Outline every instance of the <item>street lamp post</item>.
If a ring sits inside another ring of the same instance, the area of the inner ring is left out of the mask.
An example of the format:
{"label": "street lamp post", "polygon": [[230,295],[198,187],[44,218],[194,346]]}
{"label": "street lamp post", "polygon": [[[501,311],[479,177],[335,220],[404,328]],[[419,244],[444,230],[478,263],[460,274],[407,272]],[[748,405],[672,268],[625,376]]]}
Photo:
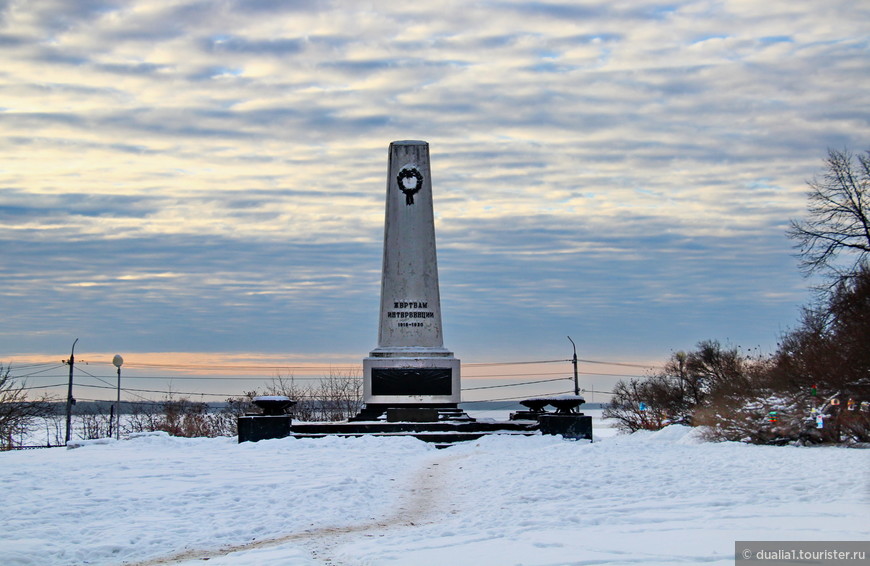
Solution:
{"label": "street lamp post", "polygon": [[115,413],[116,422],[115,433],[116,439],[120,439],[120,403],[121,381],[121,367],[123,364],[123,360],[122,356],[116,354],[112,361],[113,365],[117,368],[117,395],[114,413]]}
{"label": "street lamp post", "polygon": [[69,374],[68,391],[66,407],[66,421],[65,444],[69,443],[71,436],[71,421],[72,407],[75,403],[73,396],[73,380],[74,358],[74,351],[78,338],[76,338],[72,345],[70,357],[68,361],[69,369]]}
{"label": "street lamp post", "polygon": [[576,345],[569,335],[568,338],[571,342],[574,349],[573,358],[574,384],[574,394],[579,395],[578,367],[578,359],[576,349]]}

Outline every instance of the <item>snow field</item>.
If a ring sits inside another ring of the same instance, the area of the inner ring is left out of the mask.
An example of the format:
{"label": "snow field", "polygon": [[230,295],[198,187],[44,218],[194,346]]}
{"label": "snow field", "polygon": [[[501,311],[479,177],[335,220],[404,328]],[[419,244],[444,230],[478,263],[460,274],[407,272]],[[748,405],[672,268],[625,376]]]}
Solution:
{"label": "snow field", "polygon": [[320,441],[275,440],[238,444],[235,438],[186,439],[156,433],[109,444],[88,443],[75,450],[61,448],[1,453],[0,458],[4,472],[0,485],[5,497],[0,519],[0,562],[6,565],[115,564],[169,555],[188,548],[209,550],[226,544],[236,545],[323,525],[340,525],[360,521],[383,513],[392,502],[383,496],[395,488],[390,484],[435,449],[412,438],[386,440],[325,438]]}
{"label": "snow field", "polygon": [[699,443],[695,430],[671,426],[663,431],[612,438],[596,444],[563,442],[552,438],[513,439],[494,437],[451,449],[468,453],[455,472],[456,484],[453,508],[436,523],[411,531],[388,532],[375,543],[350,545],[341,557],[357,564],[413,564],[422,566],[449,563],[483,565],[632,564],[733,564],[734,540],[865,540],[870,534],[868,488],[870,477],[870,452],[832,448],[760,447],[729,443],[721,444]]}
{"label": "snow field", "polygon": [[703,443],[693,429],[673,426],[658,432],[606,437],[596,443],[566,441],[556,437],[489,437],[440,450],[412,438],[286,439],[240,444],[233,439],[184,439],[155,434],[105,444],[85,443],[84,447],[1,453],[3,506],[0,512],[0,564],[15,565],[203,564],[203,557],[213,566],[270,565],[414,565],[535,566],[573,564],[733,564],[734,540],[867,540],[870,536],[870,451],[829,447],[813,448],[751,446],[734,443]]}

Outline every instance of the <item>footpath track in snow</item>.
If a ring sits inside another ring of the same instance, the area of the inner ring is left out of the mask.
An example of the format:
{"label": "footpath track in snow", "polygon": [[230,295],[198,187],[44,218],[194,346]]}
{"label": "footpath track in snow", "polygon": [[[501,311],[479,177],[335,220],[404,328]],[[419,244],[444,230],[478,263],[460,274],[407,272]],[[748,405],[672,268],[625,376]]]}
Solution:
{"label": "footpath track in snow", "polygon": [[323,526],[281,536],[253,541],[249,543],[222,547],[218,549],[190,549],[160,558],[133,563],[128,566],[181,566],[189,562],[196,563],[221,557],[232,561],[232,554],[280,546],[289,543],[296,543],[307,549],[316,562],[325,566],[351,566],[333,556],[335,547],[350,543],[354,537],[366,537],[375,538],[392,529],[411,528],[433,521],[449,506],[449,492],[447,478],[450,468],[455,462],[467,458],[468,454],[443,452],[438,452],[430,460],[408,477],[396,482],[396,489],[391,493],[382,494],[384,498],[395,501],[394,508],[388,515],[361,523],[341,526]]}
{"label": "footpath track in snow", "polygon": [[448,476],[456,462],[468,457],[467,454],[440,452],[437,456],[403,482],[395,495],[397,503],[390,515],[381,520],[348,527],[318,529],[312,536],[300,540],[311,553],[314,558],[326,566],[354,566],[336,555],[336,548],[353,544],[353,539],[360,537],[375,539],[385,536],[387,532],[399,529],[413,529],[420,526],[437,522],[444,513],[449,513],[450,495]]}

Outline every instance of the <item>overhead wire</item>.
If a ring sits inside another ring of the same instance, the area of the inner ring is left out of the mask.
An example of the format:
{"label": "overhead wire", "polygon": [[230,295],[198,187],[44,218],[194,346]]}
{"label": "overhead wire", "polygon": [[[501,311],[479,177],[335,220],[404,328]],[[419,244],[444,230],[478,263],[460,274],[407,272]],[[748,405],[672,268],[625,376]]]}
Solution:
{"label": "overhead wire", "polygon": [[613,395],[615,394],[611,391],[601,391],[589,389],[581,389],[582,392],[586,392],[597,393],[602,394]]}
{"label": "overhead wire", "polygon": [[[485,399],[470,401],[463,401],[466,402],[482,402],[501,401],[516,400],[525,399],[529,398],[528,394],[523,396],[509,397],[501,398]],[[552,393],[548,395],[555,395],[572,394],[574,390],[560,392]]]}
{"label": "overhead wire", "polygon": [[[26,369],[45,366],[58,366],[57,362],[38,362],[40,363],[33,362],[35,363],[17,364],[8,363],[10,364],[4,364],[4,367],[11,369]],[[59,365],[64,365],[65,361]]]}
{"label": "overhead wire", "polygon": [[551,363],[568,362],[574,361],[571,359],[560,359],[558,360],[528,361],[497,362],[477,363],[468,363],[462,364],[465,366],[478,367],[493,366],[516,365],[541,364]]}
{"label": "overhead wire", "polygon": [[[84,370],[79,367],[75,367],[75,369],[107,385],[109,387],[93,386],[83,384],[79,384],[80,387],[106,388],[115,390],[119,389],[116,386],[106,381],[99,376],[96,376]],[[137,390],[125,388],[121,388],[120,391],[128,392],[132,395],[141,399],[146,400],[146,398],[133,392]],[[163,392],[161,393],[171,394],[171,390],[170,392]],[[156,392],[160,393],[162,391],[148,391],[151,392]]]}
{"label": "overhead wire", "polygon": [[561,381],[571,379],[568,377],[563,377],[561,378],[547,379],[515,383],[495,385],[474,387],[462,388],[462,391],[467,391],[498,388],[510,387],[533,384],[548,382]]}
{"label": "overhead wire", "polygon": [[349,371],[361,368],[360,364],[323,365],[319,366],[268,365],[246,364],[168,364],[137,362],[125,362],[125,366],[130,367],[157,368],[188,369],[236,370],[259,370],[282,371],[293,370],[316,371],[322,371],[331,369],[337,371]]}
{"label": "overhead wire", "polygon": [[[124,367],[137,368],[167,368],[184,370],[203,369],[227,371],[232,370],[265,370],[274,371],[289,370],[312,371],[334,370],[339,371],[350,371],[362,369],[360,364],[291,365],[234,364],[158,363],[127,361]],[[498,362],[467,362],[462,365],[465,367],[488,367],[558,363],[570,363],[574,359],[557,359],[553,360],[514,361]],[[633,367],[644,369],[650,369],[658,366],[629,363],[582,359],[578,359],[579,363]],[[111,362],[96,362],[80,361],[79,364],[107,365]],[[34,366],[52,365],[48,363],[41,364],[30,364]],[[60,364],[51,369],[64,366]]]}
{"label": "overhead wire", "polygon": [[26,374],[14,375],[10,373],[10,377],[18,379],[36,376],[44,373],[50,371],[63,367],[64,364],[56,364],[51,367],[43,369],[43,370],[31,372]]}
{"label": "overhead wire", "polygon": [[[204,396],[229,397],[239,396],[239,394],[235,393],[230,394],[226,393],[215,393],[193,392],[172,391],[154,390],[144,389],[122,388],[121,391],[132,392],[161,393],[171,395],[181,395]],[[116,390],[116,386],[78,384],[77,387],[104,389]]]}
{"label": "overhead wire", "polygon": [[[227,371],[231,370],[310,371],[359,371],[360,365],[338,365],[324,366],[300,365],[296,366],[276,365],[242,364],[176,364],[143,362],[141,363],[128,363],[125,367],[158,368],[170,368],[176,370],[214,370]],[[145,379],[223,381],[262,381],[270,378],[265,376],[213,376],[191,375],[126,375],[125,380]],[[563,377],[463,388],[462,391],[471,391],[520,386],[559,381],[570,379],[564,372],[544,372],[531,374],[536,376],[559,375]],[[141,389],[125,387],[121,390],[150,403],[150,400],[137,393],[154,393],[168,395],[200,395],[216,397],[233,397],[239,394],[190,392],[154,389]],[[463,367],[492,367],[560,363],[570,363],[573,359],[466,363]],[[46,362],[18,366],[34,368],[45,366],[52,366],[15,377],[46,377],[60,378],[64,375],[45,374],[66,365]],[[115,377],[94,374],[82,368],[81,364],[90,362],[82,361],[74,367],[83,374],[104,384],[106,386],[77,384],[79,386],[106,389],[116,389],[116,385],[104,380]],[[656,366],[619,362],[610,362],[597,360],[577,359],[580,363],[652,369]],[[327,376],[283,376],[271,376],[272,379],[284,379],[294,381],[317,381],[329,378]],[[643,378],[638,375],[577,371],[579,375],[592,376],[634,378]],[[483,374],[467,378],[504,378],[525,377],[518,374]],[[27,390],[60,387],[65,384],[60,384],[26,387]],[[525,396],[486,400],[489,401],[523,399]],[[587,390],[595,393],[610,394],[612,392]],[[353,380],[362,380],[357,376],[344,376]],[[94,362],[95,366],[104,362]]]}
{"label": "overhead wire", "polygon": [[112,384],[106,381],[100,377],[94,375],[81,368],[82,367],[75,366],[75,370],[76,370],[107,385],[112,386],[113,388],[116,387]]}
{"label": "overhead wire", "polygon": [[[645,365],[629,363],[601,361],[595,360],[578,359],[578,363],[584,363],[606,365],[629,367],[632,367],[644,369],[654,369],[660,366],[652,365]],[[567,361],[573,361],[572,359]]]}
{"label": "overhead wire", "polygon": [[57,387],[61,387],[67,384],[63,383],[59,383],[61,384],[46,385],[38,386],[29,386],[19,388],[22,390],[28,390],[43,389]]}

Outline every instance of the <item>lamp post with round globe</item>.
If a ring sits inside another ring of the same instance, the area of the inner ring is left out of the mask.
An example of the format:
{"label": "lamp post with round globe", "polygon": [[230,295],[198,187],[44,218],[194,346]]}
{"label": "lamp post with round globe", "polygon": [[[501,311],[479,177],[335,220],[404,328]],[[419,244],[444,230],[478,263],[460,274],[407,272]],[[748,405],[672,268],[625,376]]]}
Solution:
{"label": "lamp post with round globe", "polygon": [[117,395],[115,407],[116,428],[115,433],[116,439],[120,439],[120,403],[121,381],[121,367],[123,364],[123,358],[119,355],[114,355],[112,362],[117,369],[117,374],[118,378],[117,385]]}

